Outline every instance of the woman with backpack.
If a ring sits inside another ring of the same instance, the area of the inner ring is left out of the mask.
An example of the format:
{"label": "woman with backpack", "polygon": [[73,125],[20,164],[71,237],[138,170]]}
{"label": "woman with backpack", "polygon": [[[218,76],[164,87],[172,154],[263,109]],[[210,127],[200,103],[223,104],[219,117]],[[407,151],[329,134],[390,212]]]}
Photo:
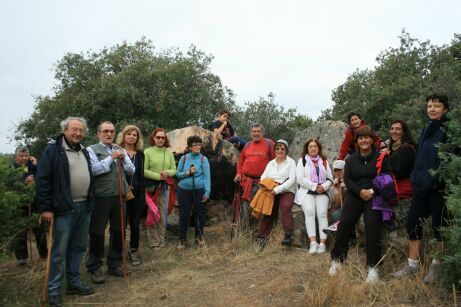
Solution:
{"label": "woman with backpack", "polygon": [[178,164],[177,176],[179,179],[178,190],[177,194],[180,212],[180,239],[178,248],[182,249],[186,247],[187,237],[187,232],[189,224],[191,211],[192,211],[195,230],[195,241],[198,246],[204,246],[203,234],[205,218],[204,207],[205,203],[208,199],[211,191],[210,166],[208,159],[200,153],[202,144],[202,139],[198,136],[190,136],[187,140],[187,144],[190,152],[182,156]]}
{"label": "woman with backpack", "polygon": [[322,144],[316,139],[310,139],[303,145],[303,151],[296,168],[296,177],[299,187],[296,193],[294,202],[302,207],[305,217],[306,228],[310,241],[309,254],[313,254],[317,253],[321,254],[326,252],[326,243],[327,235],[322,230],[320,233],[320,244],[317,242],[315,217],[319,224],[319,229],[324,229],[328,227],[328,219],[327,215],[329,203],[329,199],[327,191],[333,183],[333,176],[329,165],[326,158],[322,152]]}
{"label": "woman with backpack", "polygon": [[[342,263],[347,257],[349,244],[352,234],[355,230],[355,226],[361,214],[363,213],[365,226],[366,246],[366,250],[368,270],[367,282],[371,283],[379,280],[379,273],[377,267],[381,258],[382,248],[380,228],[382,220],[382,212],[372,208],[372,199],[375,193],[372,181],[376,177],[378,172],[377,163],[380,154],[375,148],[375,135],[372,129],[366,126],[358,129],[355,134],[355,142],[357,143],[358,151],[346,159],[344,179],[346,184],[347,189],[339,223],[334,247],[331,253],[332,263],[329,272],[330,275],[336,275]],[[386,155],[382,161],[381,173],[391,174],[391,168],[389,160]]]}
{"label": "woman with backpack", "polygon": [[[358,129],[367,125],[367,124],[360,114],[356,112],[350,112],[347,117],[347,122],[349,126],[346,130],[344,138],[340,148],[339,160],[344,160],[347,155],[351,155],[357,152],[357,146],[355,140],[355,134]],[[374,148],[379,151],[385,145],[381,140],[377,134],[373,131],[374,141]]]}

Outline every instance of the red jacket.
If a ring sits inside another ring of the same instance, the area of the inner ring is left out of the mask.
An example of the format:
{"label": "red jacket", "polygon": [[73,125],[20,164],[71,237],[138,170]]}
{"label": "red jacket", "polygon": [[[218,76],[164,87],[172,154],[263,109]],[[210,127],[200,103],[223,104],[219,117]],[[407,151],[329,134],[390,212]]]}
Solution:
{"label": "red jacket", "polygon": [[[249,176],[255,178],[259,178],[263,173],[269,161],[275,158],[274,147],[274,141],[263,138],[260,142],[256,142],[252,141],[247,144],[242,151],[240,155],[239,161],[237,167],[237,175],[242,175]],[[267,140],[269,141],[269,146],[267,141]]]}
{"label": "red jacket", "polygon": [[[351,154],[357,151],[357,145],[354,140],[356,130],[364,126],[366,126],[366,123],[363,119],[360,125],[360,126],[356,128],[354,127],[349,126],[346,130],[345,136],[342,143],[340,150],[339,156],[338,160],[344,160],[347,155],[347,154]],[[375,133],[374,134],[374,144],[376,149],[379,150],[381,149],[381,140],[379,136]],[[353,129],[353,133],[352,135],[351,128]]]}

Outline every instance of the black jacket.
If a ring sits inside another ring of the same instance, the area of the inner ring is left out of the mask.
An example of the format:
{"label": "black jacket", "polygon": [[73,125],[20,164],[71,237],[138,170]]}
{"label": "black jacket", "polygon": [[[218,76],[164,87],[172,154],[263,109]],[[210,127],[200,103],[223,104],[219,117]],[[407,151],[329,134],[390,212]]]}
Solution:
{"label": "black jacket", "polygon": [[439,181],[437,177],[430,174],[430,170],[437,170],[440,162],[438,154],[439,143],[445,143],[447,140],[447,123],[448,119],[445,115],[441,120],[434,121],[430,121],[428,125],[422,131],[417,150],[413,169],[411,176],[412,185],[415,193],[421,196],[429,195],[433,190],[440,190],[444,188],[444,184],[443,181]]}
{"label": "black jacket", "polygon": [[[356,153],[346,158],[344,178],[345,183],[347,188],[347,192],[359,196],[361,189],[369,189],[373,187],[372,180],[377,174],[377,169],[376,167],[377,159],[380,155],[378,151],[373,150],[370,154],[364,157],[361,156],[360,153]],[[381,173],[392,174],[390,163],[387,157],[383,160]]]}
{"label": "black jacket", "polygon": [[410,175],[412,171],[415,158],[415,148],[411,145],[407,143],[403,143],[399,149],[391,152],[390,157],[390,161],[393,173],[396,179],[398,180],[406,178],[410,178]]}
{"label": "black jacket", "polygon": [[[49,144],[42,153],[40,160],[38,164],[36,179],[36,200],[41,212],[52,212],[56,215],[63,215],[73,210],[73,203],[70,188],[70,180],[69,163],[62,143],[64,136],[62,133],[55,141]],[[94,206],[94,181],[91,175],[91,164],[89,155],[86,149],[81,149],[87,161],[90,177],[90,185],[88,194],[89,210],[92,210]]]}

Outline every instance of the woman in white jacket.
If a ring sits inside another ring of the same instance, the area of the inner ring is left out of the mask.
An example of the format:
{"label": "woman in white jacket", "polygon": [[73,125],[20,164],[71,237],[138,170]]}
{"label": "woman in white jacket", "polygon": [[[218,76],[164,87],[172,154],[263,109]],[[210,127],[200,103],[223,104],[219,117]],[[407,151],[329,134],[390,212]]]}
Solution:
{"label": "woman in white jacket", "polygon": [[305,216],[305,223],[310,242],[309,254],[320,253],[325,253],[326,249],[326,244],[327,235],[322,231],[320,231],[320,244],[317,243],[315,216],[317,216],[320,230],[328,227],[327,213],[329,204],[329,199],[327,191],[333,182],[333,176],[329,165],[326,159],[322,153],[322,144],[316,139],[309,139],[304,145],[302,155],[298,162],[296,169],[296,176],[299,187],[295,199],[295,203],[301,206]]}
{"label": "woman in white jacket", "polygon": [[276,158],[269,162],[261,176],[261,179],[270,178],[279,184],[271,191],[275,197],[271,216],[264,216],[260,224],[258,234],[258,238],[263,242],[265,242],[271,231],[276,218],[278,209],[280,208],[282,225],[285,235],[282,244],[287,245],[291,245],[291,233],[293,229],[293,223],[291,210],[294,200],[296,189],[296,164],[294,160],[287,156],[288,142],[282,139],[275,142],[274,147]]}

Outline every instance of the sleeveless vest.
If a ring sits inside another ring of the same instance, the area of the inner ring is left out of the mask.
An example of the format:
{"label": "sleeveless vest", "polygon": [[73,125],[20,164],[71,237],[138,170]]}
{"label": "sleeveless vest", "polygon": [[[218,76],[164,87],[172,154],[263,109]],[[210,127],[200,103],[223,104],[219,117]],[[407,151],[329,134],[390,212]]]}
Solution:
{"label": "sleeveless vest", "polygon": [[[112,162],[109,172],[95,176],[94,178],[95,182],[95,193],[96,197],[108,197],[119,196],[119,190],[118,183],[119,185],[117,164],[114,162]],[[110,155],[104,146],[100,143],[90,146],[96,155],[99,161],[103,160]],[[122,165],[122,193],[124,197],[128,188],[128,184],[126,180],[125,173]],[[114,144],[113,147],[115,149],[121,149],[119,146]]]}

